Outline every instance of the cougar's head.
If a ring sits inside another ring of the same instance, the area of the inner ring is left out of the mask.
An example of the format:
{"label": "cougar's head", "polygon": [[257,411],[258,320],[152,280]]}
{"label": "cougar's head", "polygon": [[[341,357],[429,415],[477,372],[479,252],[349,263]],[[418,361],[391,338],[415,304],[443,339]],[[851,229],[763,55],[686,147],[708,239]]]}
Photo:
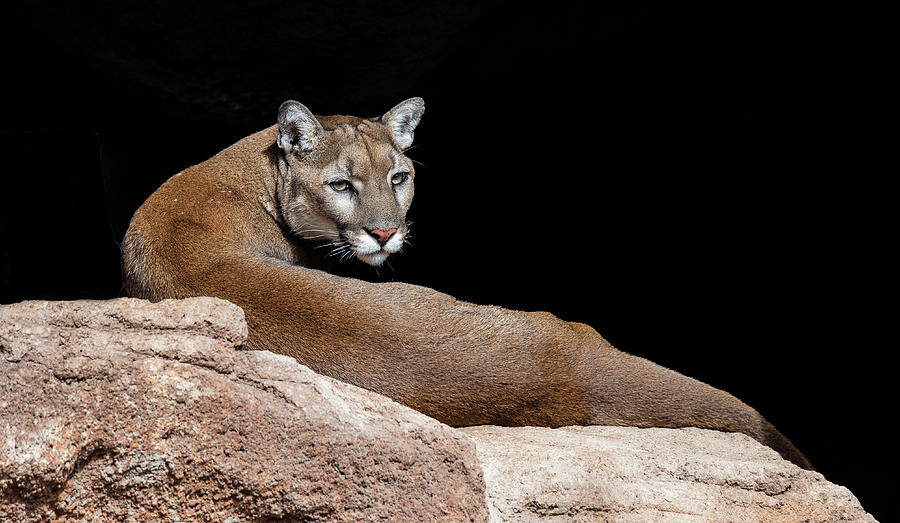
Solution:
{"label": "cougar's head", "polygon": [[379,118],[361,118],[346,116],[315,117],[301,102],[285,101],[279,108],[277,145],[282,154],[278,198],[284,220],[295,235],[309,240],[330,242],[333,254],[343,258],[353,256],[366,263],[378,266],[390,255],[402,249],[408,233],[405,217],[413,198],[415,172],[412,161],[403,154],[412,144],[415,129],[424,111],[424,101],[420,98],[411,98],[399,104]]}

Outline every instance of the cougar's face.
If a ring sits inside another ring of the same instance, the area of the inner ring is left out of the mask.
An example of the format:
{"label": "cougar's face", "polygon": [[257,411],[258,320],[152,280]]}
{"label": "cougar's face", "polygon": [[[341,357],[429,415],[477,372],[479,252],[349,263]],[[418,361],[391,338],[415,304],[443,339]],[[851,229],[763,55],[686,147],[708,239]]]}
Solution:
{"label": "cougar's face", "polygon": [[284,208],[285,219],[296,234],[306,239],[323,241],[330,249],[330,254],[340,259],[355,257],[370,265],[379,266],[392,254],[403,249],[408,233],[405,217],[414,195],[414,171],[412,163],[392,141],[388,130],[380,123],[365,120],[341,124],[329,129],[327,118],[319,118],[328,129],[316,154],[306,161],[297,161],[293,196]]}
{"label": "cougar's face", "polygon": [[383,263],[389,255],[401,250],[408,235],[405,217],[413,198],[414,169],[411,162],[402,152],[412,145],[415,130],[424,112],[424,100],[415,96],[399,103],[379,118],[367,119],[345,116],[316,117],[302,104],[291,99],[279,106],[277,148],[281,150],[284,162],[279,164],[282,179],[278,196],[285,221],[294,233],[304,238],[330,242],[331,254],[342,258],[355,257],[366,263],[377,266]]}

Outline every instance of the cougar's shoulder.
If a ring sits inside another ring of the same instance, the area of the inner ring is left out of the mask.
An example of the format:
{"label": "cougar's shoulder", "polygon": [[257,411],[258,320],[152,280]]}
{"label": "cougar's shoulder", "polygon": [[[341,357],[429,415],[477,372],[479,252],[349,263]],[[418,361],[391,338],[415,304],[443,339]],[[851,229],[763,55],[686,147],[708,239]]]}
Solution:
{"label": "cougar's shoulder", "polygon": [[274,202],[274,184],[268,181],[277,160],[275,142],[278,133],[277,126],[271,126],[242,139],[203,162],[189,167],[167,179],[135,212],[122,243],[124,284],[127,295],[155,300],[189,295],[179,277],[198,269],[203,270],[215,262],[216,256],[244,248],[252,248],[261,253],[281,253],[288,258],[294,250],[277,226],[277,209]]}

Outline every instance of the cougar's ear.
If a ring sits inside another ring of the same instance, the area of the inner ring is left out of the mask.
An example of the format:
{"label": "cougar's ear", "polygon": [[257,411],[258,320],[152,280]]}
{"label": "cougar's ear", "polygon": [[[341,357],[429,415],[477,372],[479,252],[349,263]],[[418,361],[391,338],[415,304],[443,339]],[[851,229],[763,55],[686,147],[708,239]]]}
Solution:
{"label": "cougar's ear", "polygon": [[278,123],[279,133],[276,144],[287,153],[297,151],[303,154],[308,153],[313,150],[317,142],[325,133],[324,129],[312,113],[303,104],[289,99],[280,105],[278,113]]}
{"label": "cougar's ear", "polygon": [[391,132],[395,144],[401,149],[405,149],[412,145],[414,134],[414,130],[418,124],[424,112],[424,99],[415,96],[400,103],[382,116],[380,120]]}

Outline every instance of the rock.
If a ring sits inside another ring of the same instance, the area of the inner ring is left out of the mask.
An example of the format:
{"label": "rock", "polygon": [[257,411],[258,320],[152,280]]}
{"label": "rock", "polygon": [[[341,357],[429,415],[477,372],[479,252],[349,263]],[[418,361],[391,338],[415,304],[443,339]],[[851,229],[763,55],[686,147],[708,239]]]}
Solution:
{"label": "rock", "polygon": [[609,427],[568,427],[557,429],[532,427],[506,428],[485,426],[461,429],[474,440],[483,469],[492,522],[561,521],[746,521],[787,522],[810,521],[874,521],[848,489],[827,482],[821,474],[800,469],[746,435],[689,428],[680,429]]}
{"label": "rock", "polygon": [[484,484],[472,442],[461,433],[379,395],[316,374],[290,358],[265,352],[235,350],[246,340],[247,329],[241,309],[227,302],[208,297],[155,303],[125,298],[101,302],[28,302],[0,307],[0,521],[74,520],[135,521],[146,519],[236,521],[281,519],[296,520],[486,521]]}
{"label": "rock", "polygon": [[248,333],[242,310],[234,305],[211,297],[151,303],[134,299],[64,302],[28,302],[0,307],[0,521],[77,520],[245,520],[534,521],[874,521],[847,489],[827,482],[821,474],[800,469],[745,435],[694,429],[647,429],[616,427],[517,428],[473,427],[455,430],[377,394],[316,374],[289,357],[240,349]]}

